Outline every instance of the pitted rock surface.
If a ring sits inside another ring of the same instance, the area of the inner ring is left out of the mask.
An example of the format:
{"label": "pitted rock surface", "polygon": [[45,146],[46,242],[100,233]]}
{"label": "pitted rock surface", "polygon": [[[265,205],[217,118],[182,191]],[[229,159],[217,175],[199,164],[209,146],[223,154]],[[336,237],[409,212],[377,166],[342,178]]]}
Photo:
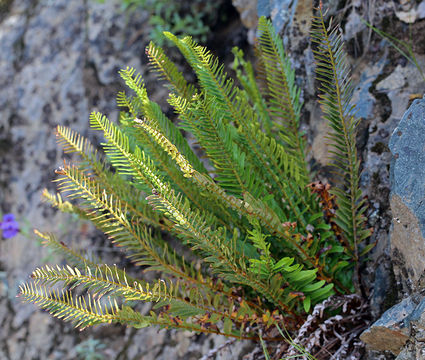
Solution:
{"label": "pitted rock surface", "polygon": [[425,99],[415,100],[394,131],[389,144],[393,159],[391,169],[391,180],[392,184],[390,201],[393,215],[393,226],[391,236],[391,247],[397,273],[409,290],[419,290],[420,282],[425,276],[425,182],[425,135]]}

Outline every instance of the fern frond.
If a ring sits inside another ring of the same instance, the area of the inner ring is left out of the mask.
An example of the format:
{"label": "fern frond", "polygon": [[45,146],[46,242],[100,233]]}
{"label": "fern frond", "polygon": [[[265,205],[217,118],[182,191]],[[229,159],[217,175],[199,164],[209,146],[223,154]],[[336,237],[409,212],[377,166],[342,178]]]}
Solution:
{"label": "fern frond", "polygon": [[116,266],[111,267],[104,265],[93,268],[86,266],[82,273],[77,267],[73,268],[69,266],[59,267],[60,266],[52,267],[45,265],[44,267],[35,269],[31,275],[36,284],[48,285],[52,286],[59,282],[63,283],[70,286],[70,290],[78,286],[88,289],[91,293],[95,294],[96,298],[100,298],[105,295],[123,297],[127,300],[133,300],[157,302],[163,300],[172,298],[173,286],[171,282],[167,285],[163,280],[159,280],[152,285],[148,283],[141,281],[134,282],[134,279],[130,280],[123,271],[119,270]]}
{"label": "fern frond", "polygon": [[46,189],[44,189],[42,193],[42,199],[50,204],[51,206],[56,208],[65,213],[70,213],[77,214],[80,218],[85,219],[89,219],[84,211],[84,210],[75,205],[68,201],[63,201],[62,196],[58,193],[54,193],[56,194],[51,193]]}
{"label": "fern frond", "polygon": [[265,95],[274,126],[279,130],[279,135],[286,145],[286,147],[296,154],[296,158],[302,175],[308,180],[304,149],[305,147],[304,141],[299,131],[299,125],[301,105],[300,96],[300,90],[295,83],[295,72],[292,68],[289,58],[285,54],[282,41],[274,31],[272,23],[262,16],[259,20],[259,29],[260,35],[258,39],[258,48],[260,52],[261,59],[264,66],[267,83],[267,92]]}
{"label": "fern frond", "polygon": [[119,71],[119,73],[121,77],[125,82],[128,87],[134,91],[139,99],[143,99],[147,97],[147,93],[146,89],[144,85],[143,78],[140,73],[136,73],[135,69],[130,67],[126,67],[126,69],[123,69]]}
{"label": "fern frond", "polygon": [[181,127],[194,134],[204,149],[216,168],[216,172],[220,175],[224,182],[223,187],[227,188],[230,190],[245,188],[240,177],[240,170],[238,165],[236,165],[232,155],[232,146],[226,138],[220,138],[220,134],[225,132],[222,122],[216,122],[210,117],[200,99],[194,103],[189,102],[185,99],[170,93],[169,102],[176,110],[183,122]]}
{"label": "fern frond", "polygon": [[[131,252],[129,256],[136,264],[143,265],[153,266],[155,270],[161,270],[172,274],[178,277],[190,278],[191,274],[183,271],[179,266],[182,266],[180,257],[165,246],[162,241],[153,239],[146,227],[136,219],[127,218],[126,212],[126,207],[122,205],[121,201],[108,194],[96,183],[90,179],[74,167],[64,167],[61,172],[62,178],[58,179],[60,190],[69,192],[69,197],[78,197],[85,200],[83,204],[87,209],[87,215],[94,224],[97,227],[110,237],[117,246],[121,246]],[[170,257],[163,257],[162,253],[169,253]],[[183,269],[189,270],[190,266]]]}
{"label": "fern frond", "polygon": [[190,99],[194,94],[196,90],[192,84],[188,84],[182,73],[178,70],[175,64],[167,57],[162,48],[150,42],[146,49],[146,53],[149,59],[149,61],[154,70],[160,75],[160,79],[166,79],[171,87],[172,91],[186,99]]}
{"label": "fern frond", "polygon": [[[152,284],[139,280],[135,280],[129,277],[115,266],[100,265],[95,268],[86,267],[84,271],[70,267],[51,267],[46,265],[33,271],[31,276],[36,285],[47,285],[52,286],[60,282],[68,286],[70,291],[79,286],[86,289],[98,299],[106,295],[114,297],[122,297],[128,301],[146,301],[158,303],[154,308],[162,308],[166,306],[167,310],[177,316],[184,318],[211,313],[220,319],[225,318],[237,322],[236,316],[232,316],[228,310],[229,306],[233,307],[221,293],[205,293],[205,289],[201,289],[185,285],[179,281],[175,284],[160,279]],[[244,314],[252,312],[246,303]]]}
{"label": "fern frond", "polygon": [[[263,129],[268,136],[271,136],[272,121],[269,114],[265,100],[261,94],[259,86],[257,82],[252,64],[244,59],[243,51],[235,47],[231,50],[235,57],[233,68],[236,72],[236,75],[244,90],[246,91],[253,106],[258,113],[258,120],[261,122]],[[243,67],[244,73],[239,68],[239,66]]]}
{"label": "fern frond", "polygon": [[[79,163],[79,168],[87,170],[87,175],[92,174],[96,177],[96,181],[111,194],[120,199],[139,220],[151,225],[158,227],[162,227],[154,212],[151,211],[139,190],[128,185],[125,181],[119,174],[115,174],[108,169],[107,166],[98,153],[87,139],[67,127],[58,126],[56,132],[59,144],[63,146],[65,152],[70,153],[77,153],[83,160],[83,164]],[[84,214],[79,211],[78,215],[84,218]],[[61,203],[55,202],[54,206],[58,207]],[[78,212],[78,207],[74,206],[74,210]],[[66,208],[61,206],[61,210]],[[49,201],[54,200],[50,197]]]}
{"label": "fern frond", "polygon": [[365,229],[365,219],[363,215],[366,205],[359,187],[359,172],[360,162],[358,158],[356,146],[356,132],[359,121],[355,116],[354,105],[351,104],[353,89],[349,73],[349,67],[346,57],[341,33],[339,27],[326,27],[321,9],[317,9],[318,15],[313,17],[311,36],[317,47],[314,51],[317,65],[316,71],[317,79],[321,85],[320,103],[324,114],[324,118],[328,121],[331,129],[328,135],[329,142],[332,149],[335,171],[342,178],[343,188],[334,190],[338,207],[335,222],[343,231],[347,242],[346,251],[353,257],[355,262],[359,261],[358,249],[359,243],[370,235],[370,231]]}
{"label": "fern frond", "polygon": [[[232,170],[232,162],[240,175],[239,187],[243,183],[248,191],[256,197],[266,193],[261,179],[271,178],[273,183],[278,184],[281,195],[276,198],[283,197],[288,201],[292,210],[297,214],[299,221],[304,222],[300,215],[300,211],[293,202],[288,192],[282,184],[286,179],[279,181],[280,169],[272,168],[271,164],[275,165],[274,156],[263,142],[258,142],[252,130],[258,120],[256,114],[249,103],[247,94],[237,88],[224,72],[222,67],[218,66],[218,61],[204,48],[196,44],[188,37],[180,40],[170,34],[166,34],[179,48],[188,61],[195,70],[206,98],[213,99],[214,109],[209,106],[210,102],[205,103],[208,111],[206,119],[215,119],[222,121],[226,128],[226,134],[219,133],[219,138],[227,135],[228,139],[232,133],[232,127],[227,123],[231,121],[239,126],[238,130],[244,135],[241,141],[237,135],[232,135],[231,142],[235,143],[230,151],[230,141],[222,144],[226,152],[236,155],[227,162],[227,168]],[[190,116],[185,115],[183,127],[194,134],[209,154],[206,144],[211,133],[204,134],[206,138],[201,142],[199,130],[190,124]],[[178,102],[178,98],[172,95],[170,103],[177,109],[181,116],[184,107],[184,101]],[[304,156],[303,151],[296,155],[300,158],[290,159],[298,166],[304,163]],[[217,164],[217,155],[213,150],[209,152],[215,156],[210,156],[216,167],[223,169],[223,164]],[[250,183],[248,179],[252,179],[252,176],[244,176],[253,172],[257,174],[256,178],[257,184]],[[305,163],[300,173],[305,179]],[[202,118],[200,113],[196,112],[195,119]],[[215,136],[212,143],[217,147],[217,140]],[[229,178],[230,173],[226,173],[224,177]],[[228,116],[232,119],[226,119],[222,116]],[[297,136],[299,129],[295,129]],[[238,177],[233,170],[234,177]],[[243,145],[238,147],[236,143]],[[242,164],[241,168],[237,167]]]}
{"label": "fern frond", "polygon": [[308,312],[312,303],[314,304],[325,298],[333,294],[333,284],[328,284],[323,280],[317,281],[317,268],[312,270],[304,270],[300,264],[294,263],[295,258],[285,257],[277,261],[272,257],[270,249],[271,244],[266,241],[268,236],[262,234],[258,221],[253,221],[254,228],[249,233],[249,238],[260,253],[260,259],[250,259],[250,266],[249,271],[259,275],[262,279],[268,283],[270,288],[274,288],[284,300],[288,304],[295,304],[302,302],[305,311]]}
{"label": "fern frond", "polygon": [[[34,232],[36,235],[42,239],[42,244],[50,249],[54,252],[63,257],[67,262],[67,263],[76,268],[82,269],[83,268],[89,268],[94,272],[97,268],[104,269],[108,265],[102,265],[103,261],[99,258],[89,257],[84,253],[80,251],[75,250],[66,245],[63,241],[59,241],[53,234],[47,233],[43,233],[35,229]],[[121,277],[126,276],[129,283],[133,283],[137,282],[137,280],[127,275],[120,269],[116,268],[115,270]]]}
{"label": "fern frond", "polygon": [[76,132],[65,126],[58,125],[56,129],[57,143],[61,145],[65,153],[76,153],[82,157],[86,164],[96,170],[103,169],[104,165],[105,164],[100,161],[100,157],[97,151],[88,139]]}
{"label": "fern frond", "polygon": [[192,166],[186,159],[178,150],[167,138],[154,128],[148,124],[146,120],[136,119],[133,120],[153,138],[159,146],[163,148],[168,154],[177,164],[180,168],[182,172],[184,177],[192,177],[194,170]]}
{"label": "fern frond", "polygon": [[219,273],[222,278],[228,281],[239,284],[244,284],[253,288],[266,296],[272,302],[286,310],[291,314],[293,314],[284,303],[280,301],[279,297],[255,278],[247,275],[247,259],[243,252],[238,249],[238,244],[237,233],[228,241],[225,230],[221,228],[214,230],[209,227],[209,223],[200,212],[191,211],[188,203],[183,201],[173,190],[170,190],[163,194],[155,193],[148,197],[151,204],[158,210],[163,212],[173,220],[176,224],[175,228],[181,231],[183,238],[191,245],[193,249],[199,251],[203,258],[212,268],[214,272]]}
{"label": "fern frond", "polygon": [[182,39],[179,39],[171,33],[166,32],[163,34],[177,46],[196,73],[200,84],[207,98],[214,99],[215,105],[222,114],[222,120],[224,124],[240,119],[232,103],[232,101],[236,94],[233,80],[227,77],[227,75],[224,71],[224,66],[220,65],[219,61],[204,47],[198,45],[188,36]]}
{"label": "fern frond", "polygon": [[[117,99],[119,103],[119,106],[127,107],[131,112],[133,119],[143,116],[149,119],[152,125],[163,133],[186,157],[197,170],[201,172],[206,173],[205,167],[190,147],[186,139],[179,130],[162,111],[159,105],[149,99],[145,91],[139,91],[134,98],[126,97],[125,93],[120,93]],[[126,74],[123,78],[127,83],[131,83],[133,89],[138,87],[138,80],[141,76],[133,71],[124,73]],[[169,66],[175,66],[170,62]],[[169,59],[161,59],[165,61]]]}
{"label": "fern frond", "polygon": [[148,315],[143,315],[140,313],[135,311],[130,307],[124,305],[117,315],[118,315],[120,322],[137,328],[142,328],[150,326],[158,326],[161,328],[171,328],[192,331],[198,333],[208,333],[222,335],[239,339],[254,340],[258,337],[254,335],[248,335],[244,334],[239,330],[233,329],[233,323],[229,320],[225,321],[225,325],[221,331],[214,323],[216,319],[212,318],[213,321],[209,322],[208,327],[201,323],[197,323],[189,318],[190,319],[183,319],[179,316],[175,316],[168,313],[163,312],[159,314],[152,312]]}
{"label": "fern frond", "polygon": [[[122,208],[120,201],[109,195],[96,184],[74,167],[65,167],[62,171],[63,178],[58,179],[59,187],[64,190],[69,191],[72,197],[78,196],[86,200],[87,212],[90,219],[95,225],[112,239],[114,244],[124,247],[129,253],[128,257],[137,265],[142,266],[148,266],[148,270],[153,270],[160,271],[185,280],[190,283],[195,283],[202,288],[218,290],[218,289],[202,279],[202,277],[197,276],[193,266],[186,263],[186,261],[182,258],[161,239],[157,237],[153,237],[148,229],[136,219],[127,219],[125,208]],[[209,219],[213,224],[214,220]]]}
{"label": "fern frond", "polygon": [[109,300],[107,305],[102,304],[100,300],[89,296],[85,298],[81,296],[74,297],[70,291],[64,290],[59,290],[51,289],[31,283],[20,286],[20,292],[18,296],[25,302],[31,302],[39,306],[47,311],[54,316],[64,320],[73,322],[75,327],[79,327],[83,329],[87,327],[104,323],[111,323],[119,320],[119,316],[117,316],[118,306],[115,300]]}
{"label": "fern frond", "polygon": [[132,150],[130,147],[130,142],[128,136],[123,133],[116,125],[111,122],[104,116],[99,113],[92,113],[90,117],[90,124],[94,129],[103,131],[108,143],[103,144],[106,153],[111,160],[111,162],[118,170],[121,174],[133,176],[139,185],[145,185],[142,189],[149,191],[153,188],[162,188],[163,180],[160,176],[151,159],[137,146]]}

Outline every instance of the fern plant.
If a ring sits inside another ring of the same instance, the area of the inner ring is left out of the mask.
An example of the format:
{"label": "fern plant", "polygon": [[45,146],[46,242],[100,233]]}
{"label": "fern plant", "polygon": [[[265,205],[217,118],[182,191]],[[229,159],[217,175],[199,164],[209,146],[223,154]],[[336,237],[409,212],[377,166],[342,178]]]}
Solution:
{"label": "fern plant", "polygon": [[[99,113],[91,113],[90,126],[104,134],[103,155],[85,138],[67,127],[57,126],[57,137],[65,152],[78,154],[82,161],[77,165],[66,164],[56,171],[59,191],[67,194],[69,200],[63,200],[61,194],[44,193],[45,198],[55,207],[89,220],[118,246],[123,248],[135,265],[158,273],[159,280],[152,282],[134,278],[121,269],[88,258],[85,254],[72,250],[51,234],[36,232],[47,245],[65,256],[68,266],[42,266],[32,273],[32,282],[21,286],[20,296],[25,301],[31,301],[58,317],[70,321],[80,328],[103,323],[120,323],[139,328],[153,325],[255,340],[270,340],[274,337],[265,330],[275,323],[289,331],[298,328],[314,305],[335,293],[341,294],[353,291],[352,273],[361,256],[360,245],[371,234],[364,226],[365,204],[359,189],[359,165],[355,144],[356,121],[350,101],[352,91],[339,28],[329,29],[325,26],[322,11],[318,8],[318,16],[314,18],[312,38],[316,45],[317,73],[320,84],[323,113],[332,128],[329,138],[342,188],[333,188],[311,180],[306,160],[305,139],[299,128],[301,109],[300,93],[290,61],[271,23],[264,18],[260,18],[257,48],[259,63],[256,77],[252,65],[244,60],[242,51],[235,48],[235,68],[240,87],[227,75],[217,59],[206,49],[187,37],[181,39],[168,32],[164,34],[181,52],[197,76],[198,82],[190,85],[158,45],[151,43],[146,50],[152,69],[167,81],[170,92],[168,101],[173,107],[179,120],[175,125],[162,111],[158,104],[149,99],[142,77],[131,68],[121,69],[120,74],[132,94],[118,93],[118,104],[122,109],[119,126]],[[181,130],[191,133],[200,145],[203,160],[189,145]],[[155,304],[148,315],[138,312],[137,303],[146,301]],[[170,236],[178,239],[184,246],[183,253],[169,246]],[[85,289],[88,295],[74,295],[77,287]],[[62,283],[63,290],[55,286]]]}

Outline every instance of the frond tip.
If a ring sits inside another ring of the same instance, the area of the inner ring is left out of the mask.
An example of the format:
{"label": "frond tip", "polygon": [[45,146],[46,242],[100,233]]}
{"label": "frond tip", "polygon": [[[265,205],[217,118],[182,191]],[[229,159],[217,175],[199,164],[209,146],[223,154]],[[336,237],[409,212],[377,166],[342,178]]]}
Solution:
{"label": "frond tip", "polygon": [[96,299],[92,296],[82,297],[84,296],[74,296],[70,291],[66,290],[49,289],[43,286],[39,286],[32,283],[20,285],[20,293],[17,295],[26,302],[31,302],[46,310],[52,315],[64,320],[73,322],[75,326],[83,329],[87,327],[104,323],[110,323],[118,321],[117,313],[119,310],[118,305],[115,300],[108,299],[108,304],[103,304],[100,299]]}

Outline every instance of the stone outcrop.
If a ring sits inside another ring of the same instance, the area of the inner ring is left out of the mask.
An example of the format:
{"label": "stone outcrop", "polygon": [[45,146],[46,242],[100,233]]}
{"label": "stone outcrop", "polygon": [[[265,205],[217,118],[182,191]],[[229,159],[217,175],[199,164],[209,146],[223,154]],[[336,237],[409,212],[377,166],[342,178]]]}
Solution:
{"label": "stone outcrop", "polygon": [[425,285],[425,240],[425,154],[424,150],[425,138],[425,98],[421,100],[415,100],[394,131],[389,144],[393,159],[391,169],[391,181],[392,185],[390,199],[393,218],[393,226],[391,234],[391,248],[394,267],[396,274],[406,291],[417,291]]}
{"label": "stone outcrop", "polygon": [[369,329],[362,333],[360,339],[369,345],[370,348],[381,351],[390,351],[395,354],[398,354],[409,338],[410,332],[409,324],[406,320],[410,314],[414,311],[416,305],[411,298],[407,298],[384,313]]}
{"label": "stone outcrop", "polygon": [[370,328],[361,335],[361,339],[373,350],[389,351],[398,356],[397,360],[422,359],[425,336],[425,300],[422,294],[425,276],[425,151],[425,97],[414,101],[394,130],[389,143],[389,147],[393,159],[391,165],[391,188],[390,201],[393,218],[390,241],[391,258],[398,285],[406,293],[411,295],[385,312]]}
{"label": "stone outcrop", "polygon": [[389,309],[373,324],[360,336],[360,339],[366,343],[370,349],[381,351],[389,351],[396,355],[398,360],[420,360],[424,358],[425,340],[425,299],[420,295],[412,295],[403,300]]}

